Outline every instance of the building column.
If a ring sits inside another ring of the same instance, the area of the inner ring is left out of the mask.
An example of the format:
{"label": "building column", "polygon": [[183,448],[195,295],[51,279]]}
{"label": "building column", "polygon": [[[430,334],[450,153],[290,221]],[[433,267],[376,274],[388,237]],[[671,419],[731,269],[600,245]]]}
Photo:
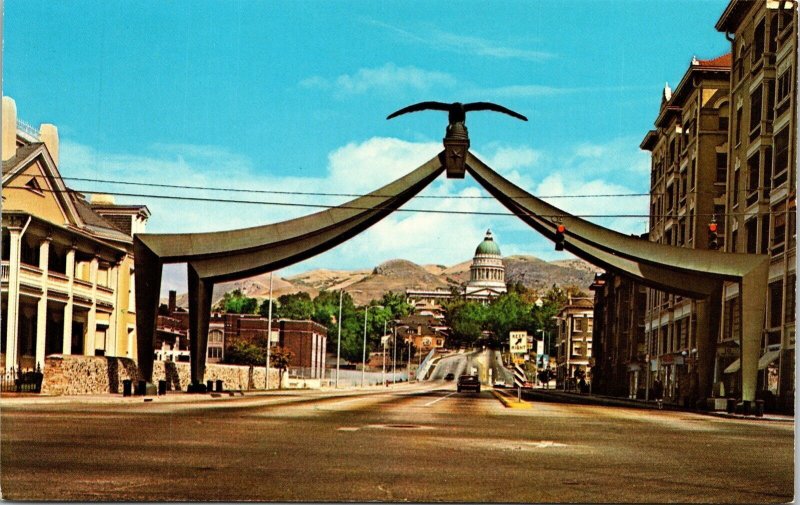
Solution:
{"label": "building column", "polygon": [[91,307],[88,313],[87,322],[85,333],[83,354],[87,356],[95,356],[96,322],[96,307],[97,283],[99,260],[95,255],[90,262],[90,281],[92,285],[92,294]]}
{"label": "building column", "polygon": [[47,317],[48,283],[49,253],[51,238],[49,236],[40,242],[40,250],[39,267],[43,274],[42,290],[42,294],[37,307],[37,329],[35,345],[35,366],[40,367],[43,371],[45,363],[45,345],[46,339]]}
{"label": "building column", "polygon": [[118,284],[118,272],[120,267],[120,263],[114,263],[110,269],[108,274],[109,282],[109,287],[114,290],[113,298],[114,302],[109,319],[109,333],[106,337],[106,343],[105,356],[117,356],[118,342],[120,335],[118,324],[119,307],[121,306],[121,296]]}
{"label": "building column", "polygon": [[73,313],[73,295],[75,271],[75,261],[76,249],[74,245],[67,251],[66,260],[66,275],[68,278],[68,297],[64,309],[64,318],[62,348],[62,354],[67,355],[71,354],[72,333]]}
{"label": "building column", "polygon": [[7,305],[7,323],[6,343],[5,366],[6,371],[17,368],[18,362],[18,345],[19,301],[19,283],[21,254],[21,246],[22,228],[9,228],[9,243],[10,247],[9,264],[8,298]]}

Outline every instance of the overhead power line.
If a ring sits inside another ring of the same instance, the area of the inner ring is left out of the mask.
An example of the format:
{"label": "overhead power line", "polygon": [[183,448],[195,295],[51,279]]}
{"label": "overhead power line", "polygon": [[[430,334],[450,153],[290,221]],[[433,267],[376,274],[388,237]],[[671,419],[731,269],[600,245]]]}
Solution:
{"label": "overhead power line", "polygon": [[[381,207],[364,207],[343,204],[339,205],[329,205],[317,203],[309,203],[224,199],[201,197],[165,195],[83,190],[72,189],[62,190],[56,190],[41,188],[37,191],[56,193],[67,193],[71,192],[93,194],[106,194],[116,196],[138,198],[149,198],[170,200],[233,204],[262,205],[288,207],[327,209],[377,210]],[[405,209],[401,208],[394,211],[399,212],[408,212],[438,214],[473,215],[502,216],[516,216],[516,214],[508,212],[468,211],[432,209]],[[588,218],[626,218],[649,219],[651,214],[569,214],[573,217]],[[730,213],[723,214],[705,213],[694,214],[695,217],[762,215],[770,215],[770,212],[745,213],[746,212]],[[660,214],[651,216],[657,218],[673,218],[677,219],[688,217],[675,214]],[[566,217],[562,214],[536,214],[537,217],[550,218]],[[31,189],[27,186],[6,186],[13,189]],[[793,213],[797,210],[786,210],[785,213]]]}

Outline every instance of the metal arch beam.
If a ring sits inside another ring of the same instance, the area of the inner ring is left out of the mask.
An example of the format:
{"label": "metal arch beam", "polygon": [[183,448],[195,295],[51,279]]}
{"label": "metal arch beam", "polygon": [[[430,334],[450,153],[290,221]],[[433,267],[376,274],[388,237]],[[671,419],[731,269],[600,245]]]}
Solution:
{"label": "metal arch beam", "polygon": [[191,378],[193,385],[202,383],[206,358],[206,345],[211,297],[214,283],[245,278],[293,264],[330,249],[362,232],[399,208],[444,172],[442,152],[410,173],[368,194],[341,205],[306,216],[277,223],[243,229],[206,233],[176,234],[137,234],[134,238],[136,276],[137,340],[139,367],[144,379],[152,382],[156,326],[162,268],[165,263],[187,263],[191,308],[190,312]]}
{"label": "metal arch beam", "polygon": [[[720,302],[723,281],[739,282],[742,305],[741,346],[742,400],[751,402],[755,400],[760,340],[765,314],[763,294],[766,290],[769,260],[766,255],[728,253],[684,248],[654,243],[609,230],[572,215],[545,202],[520,188],[498,174],[469,152],[466,161],[466,169],[475,179],[505,206],[524,221],[551,240],[555,240],[557,224],[564,224],[568,238],[565,244],[567,250],[592,263],[629,277],[646,285],[699,300],[701,318],[709,325],[718,324],[719,316],[716,306]],[[706,389],[701,394],[710,394],[711,361],[708,356],[701,356],[699,366],[700,385]],[[716,335],[708,331],[699,345],[710,353]]]}

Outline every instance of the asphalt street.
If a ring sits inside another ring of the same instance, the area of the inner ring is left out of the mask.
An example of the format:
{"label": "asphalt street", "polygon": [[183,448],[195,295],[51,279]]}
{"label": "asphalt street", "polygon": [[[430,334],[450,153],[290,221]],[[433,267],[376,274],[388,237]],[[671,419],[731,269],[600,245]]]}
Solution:
{"label": "asphalt street", "polygon": [[184,402],[155,401],[93,402],[0,401],[0,483],[4,500],[154,501],[167,500],[349,501],[590,502],[785,502],[793,499],[793,423],[724,419],[692,413],[536,402],[529,410],[506,408],[488,391],[458,394],[454,383],[437,381],[368,391],[306,391]]}

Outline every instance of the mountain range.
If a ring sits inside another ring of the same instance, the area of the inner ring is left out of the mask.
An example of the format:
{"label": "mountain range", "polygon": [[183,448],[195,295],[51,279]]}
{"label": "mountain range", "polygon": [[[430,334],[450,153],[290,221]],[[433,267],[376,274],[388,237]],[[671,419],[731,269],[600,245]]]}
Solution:
{"label": "mountain range", "polygon": [[[333,291],[343,289],[351,295],[357,304],[363,304],[380,297],[388,291],[403,292],[407,289],[422,289],[426,290],[445,289],[465,283],[469,280],[471,259],[452,266],[438,265],[421,265],[402,259],[393,259],[380,264],[372,269],[344,270],[317,269],[287,277],[277,277],[273,279],[273,294],[276,298],[282,295],[304,291],[313,298],[322,290]],[[532,256],[517,255],[502,258],[506,271],[506,282],[519,282],[530,289],[545,290],[554,284],[562,287],[576,286],[585,291],[594,279],[594,273],[600,269],[579,259],[560,260],[548,262]],[[263,274],[249,279],[218,284],[214,286],[213,303],[217,303],[226,292],[238,289],[249,296],[261,299],[269,297],[269,274]],[[178,296],[177,306],[188,307],[188,297],[185,293]]]}

